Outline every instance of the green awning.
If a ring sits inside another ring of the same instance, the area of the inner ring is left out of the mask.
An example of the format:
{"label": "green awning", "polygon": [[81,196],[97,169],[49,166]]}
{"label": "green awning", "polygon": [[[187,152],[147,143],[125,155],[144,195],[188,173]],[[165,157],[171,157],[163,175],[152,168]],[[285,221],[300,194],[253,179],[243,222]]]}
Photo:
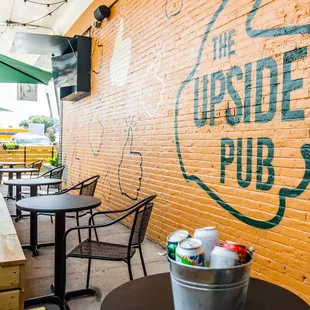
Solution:
{"label": "green awning", "polygon": [[0,107],[0,112],[13,112],[13,111]]}
{"label": "green awning", "polygon": [[27,64],[6,56],[0,54],[0,83],[14,83],[37,84],[48,84],[49,80],[53,77],[52,73],[45,71],[33,66]]}

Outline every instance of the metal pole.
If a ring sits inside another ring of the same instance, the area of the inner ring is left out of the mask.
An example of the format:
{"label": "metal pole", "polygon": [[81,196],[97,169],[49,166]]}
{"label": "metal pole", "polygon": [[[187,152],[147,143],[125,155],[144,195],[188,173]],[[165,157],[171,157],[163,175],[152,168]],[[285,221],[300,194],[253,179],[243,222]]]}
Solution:
{"label": "metal pole", "polygon": [[62,146],[63,122],[63,110],[62,101],[59,99],[57,89],[53,80],[54,91],[57,104],[58,113],[59,119],[59,126],[58,124],[59,132],[59,142],[57,148],[59,161],[59,165],[61,165],[63,164],[62,159]]}
{"label": "metal pole", "polygon": [[27,166],[27,149],[26,148],[28,147],[24,146],[24,158],[25,166]]}
{"label": "metal pole", "polygon": [[48,91],[47,86],[45,86],[45,89],[47,100],[48,105],[50,114],[50,118],[53,118],[52,108],[51,106],[50,97]]}

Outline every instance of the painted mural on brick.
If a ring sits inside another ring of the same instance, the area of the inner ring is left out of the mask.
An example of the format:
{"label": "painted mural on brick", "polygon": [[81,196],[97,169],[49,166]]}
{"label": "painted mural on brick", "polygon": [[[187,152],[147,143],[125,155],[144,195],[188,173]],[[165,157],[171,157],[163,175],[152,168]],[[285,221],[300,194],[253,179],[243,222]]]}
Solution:
{"label": "painted mural on brick", "polygon": [[166,0],[165,7],[165,13],[168,19],[170,19],[178,15],[181,11],[183,7],[183,4],[184,0]]}
{"label": "painted mural on brick", "polygon": [[126,85],[131,57],[131,38],[124,38],[125,22],[123,18],[119,18],[119,22],[117,35],[115,39],[114,52],[110,64],[110,77],[112,84],[121,87]]}
{"label": "painted mural on brick", "polygon": [[102,195],[104,199],[108,204],[110,201],[112,190],[112,186],[110,178],[110,171],[111,170],[107,169],[106,173],[103,178],[102,185]]}
{"label": "painted mural on brick", "polygon": [[142,78],[140,84],[139,96],[140,98],[140,103],[149,117],[153,117],[158,110],[163,100],[163,95],[165,88],[164,79],[160,76],[159,72],[165,47],[161,42],[158,42],[155,49],[153,51],[154,59],[148,67],[145,74]]}
{"label": "painted mural on brick", "polygon": [[141,152],[135,150],[134,141],[134,118],[130,117],[126,122],[127,128],[124,130],[127,134],[127,138],[125,143],[123,147],[121,160],[118,167],[118,176],[119,186],[121,194],[132,200],[136,200],[138,199],[142,184],[143,172],[143,158]]}
{"label": "painted mural on brick", "polygon": [[[157,194],[147,233],[148,237],[164,246],[168,234],[177,229],[187,229],[192,234],[197,227],[216,226],[221,240],[236,240],[245,245],[255,247],[256,254],[251,276],[275,283],[292,291],[309,302],[309,257],[310,224],[309,220],[310,190],[310,110],[309,103],[310,29],[309,0],[243,0],[193,1],[180,0],[144,1],[119,0],[113,5],[111,17],[105,20],[99,29],[93,29],[92,82],[92,94],[79,102],[64,104],[64,154],[68,168],[68,186],[98,173],[100,177],[95,196],[101,198],[103,210],[118,210],[151,194]],[[93,7],[103,4],[98,0],[94,0],[93,5],[79,20],[78,27],[73,27],[71,34],[76,34],[93,23]]]}
{"label": "painted mural on brick", "polygon": [[98,59],[98,60],[95,65],[93,61],[92,63],[92,73],[99,75],[101,71],[103,64],[103,44],[99,37],[100,30],[99,32],[98,28],[97,30],[93,31],[92,36],[94,38],[92,41],[92,58],[94,59]]}
{"label": "painted mural on brick", "polygon": [[[286,143],[290,128],[302,123],[309,123],[305,109],[300,103],[307,98],[309,83],[309,74],[303,70],[292,69],[302,67],[308,59],[308,46],[286,47],[286,36],[299,36],[303,34],[310,34],[310,25],[299,25],[268,29],[257,29],[252,25],[262,0],[257,0],[249,13],[240,18],[244,21],[238,26],[222,25],[225,18],[231,9],[230,4],[234,1],[224,0],[220,4],[207,26],[199,48],[197,48],[197,60],[189,74],[185,78],[178,91],[175,107],[175,138],[179,162],[184,179],[189,182],[194,182],[207,194],[232,215],[241,221],[251,226],[262,229],[270,229],[279,224],[284,216],[289,198],[299,197],[306,189],[310,180],[310,142],[308,133],[304,132],[294,140],[295,151]],[[198,172],[192,166],[192,161],[196,157],[188,150],[193,148],[193,144],[188,142],[188,134],[203,136],[205,142],[197,141],[194,145],[194,149],[205,146],[204,153],[207,161],[196,160],[203,166]],[[189,109],[192,116],[191,129],[179,126],[179,116]],[[252,213],[244,194],[247,190],[247,195],[254,195],[259,203],[260,212]],[[288,167],[295,170],[299,180],[293,184],[280,173]],[[277,206],[272,214],[269,210],[269,202],[263,199],[266,192],[271,193]],[[273,41],[269,41],[270,46],[274,43],[273,49],[268,49],[260,37],[270,37]],[[256,52],[247,54],[246,38],[249,45],[255,44]],[[234,203],[234,195],[245,198],[240,204]],[[233,196],[228,197],[233,187]],[[238,48],[240,44],[244,45],[243,49]],[[287,159],[285,165],[281,159]]]}
{"label": "painted mural on brick", "polygon": [[68,178],[71,183],[70,185],[74,185],[80,182],[81,180],[82,163],[82,159],[79,155],[78,150],[79,143],[80,141],[78,137],[76,136],[74,136],[73,141],[73,150],[70,163],[70,166],[68,170],[69,178]]}
{"label": "painted mural on brick", "polygon": [[96,108],[95,108],[90,120],[88,123],[88,142],[93,155],[98,156],[103,146],[104,132],[104,126],[102,121],[100,118],[99,108],[102,107],[103,103],[102,93],[99,92],[98,96],[97,97]]}

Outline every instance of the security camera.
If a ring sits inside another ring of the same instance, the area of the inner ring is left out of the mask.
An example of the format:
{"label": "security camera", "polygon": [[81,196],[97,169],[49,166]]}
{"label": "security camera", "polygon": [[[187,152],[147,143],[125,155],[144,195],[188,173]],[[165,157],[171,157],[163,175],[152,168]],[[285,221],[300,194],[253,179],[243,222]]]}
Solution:
{"label": "security camera", "polygon": [[111,12],[110,8],[104,5],[102,5],[98,7],[94,12],[94,16],[96,20],[100,22],[104,19],[109,17],[111,13]]}

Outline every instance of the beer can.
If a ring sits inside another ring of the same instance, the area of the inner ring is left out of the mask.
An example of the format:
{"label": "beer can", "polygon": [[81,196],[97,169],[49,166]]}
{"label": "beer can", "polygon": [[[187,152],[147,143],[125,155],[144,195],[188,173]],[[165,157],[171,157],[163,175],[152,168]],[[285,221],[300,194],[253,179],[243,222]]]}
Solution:
{"label": "beer can", "polygon": [[205,261],[204,264],[207,268],[210,264],[210,257],[211,253],[214,248],[214,247],[219,245],[219,240],[218,233],[215,227],[203,227],[205,228],[200,228],[195,230],[195,232],[194,237],[200,240],[201,240],[204,251],[204,257]]}
{"label": "beer can", "polygon": [[194,238],[187,238],[180,242],[179,243],[176,249],[176,261],[186,265],[197,266],[204,266],[204,251],[203,249],[201,240]]}
{"label": "beer can", "polygon": [[223,249],[224,248],[237,252],[238,258],[240,263],[243,264],[247,262],[248,258],[248,252],[246,248],[246,246],[242,245],[229,241],[225,241],[223,245]]}
{"label": "beer can", "polygon": [[236,252],[219,246],[215,246],[215,247],[211,253],[210,262],[210,267],[213,268],[225,268],[239,265],[239,263],[238,256]]}
{"label": "beer can", "polygon": [[166,243],[168,255],[171,259],[175,260],[175,253],[179,242],[189,237],[189,232],[185,230],[178,230],[170,234],[169,235],[167,238],[167,245]]}

